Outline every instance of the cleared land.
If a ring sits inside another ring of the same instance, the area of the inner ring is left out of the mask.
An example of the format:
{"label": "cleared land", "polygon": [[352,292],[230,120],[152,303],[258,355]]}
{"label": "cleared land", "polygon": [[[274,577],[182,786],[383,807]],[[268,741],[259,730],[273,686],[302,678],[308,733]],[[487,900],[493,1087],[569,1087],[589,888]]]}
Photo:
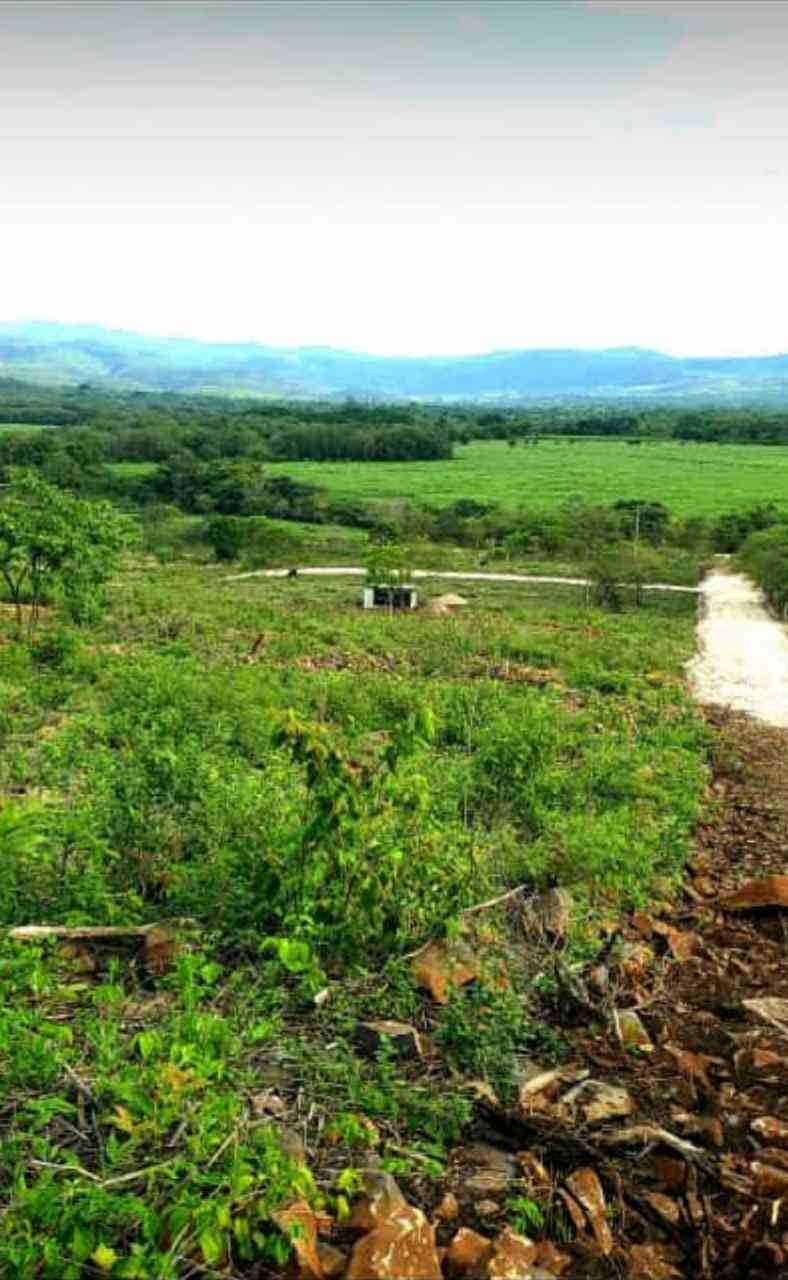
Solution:
{"label": "cleared land", "polygon": [[340,496],[361,499],[411,499],[442,507],[464,497],[497,502],[506,507],[551,507],[573,498],[605,503],[630,498],[662,502],[677,513],[711,515],[770,501],[788,507],[788,450],[782,447],[655,442],[634,446],[623,441],[593,440],[545,440],[537,448],[510,447],[504,442],[478,442],[458,448],[455,459],[449,462],[379,463],[270,463],[268,470],[321,486]]}

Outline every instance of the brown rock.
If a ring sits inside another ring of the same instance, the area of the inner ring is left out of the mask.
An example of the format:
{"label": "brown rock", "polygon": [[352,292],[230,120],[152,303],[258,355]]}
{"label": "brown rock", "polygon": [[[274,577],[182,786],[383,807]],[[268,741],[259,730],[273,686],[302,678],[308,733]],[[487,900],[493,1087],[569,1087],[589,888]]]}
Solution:
{"label": "brown rock", "polygon": [[654,962],[654,952],[645,942],[626,942],[622,945],[618,963],[624,974],[633,980],[641,979]]}
{"label": "brown rock", "polygon": [[703,897],[713,897],[716,893],[716,884],[707,876],[698,876],[693,880],[693,885],[697,893]]}
{"label": "brown rock", "polygon": [[525,913],[530,925],[554,940],[564,940],[570,931],[573,900],[568,891],[560,888],[553,888],[536,895],[527,905]]}
{"label": "brown rock", "polygon": [[478,1233],[467,1228],[460,1228],[450,1245],[445,1261],[446,1274],[452,1280],[463,1280],[479,1267],[482,1261],[491,1251],[492,1245],[490,1240]]}
{"label": "brown rock", "polygon": [[464,1188],[469,1194],[485,1196],[505,1191],[517,1175],[517,1166],[514,1158],[506,1152],[486,1143],[479,1142],[468,1145],[462,1152],[463,1157],[473,1168],[464,1180]]}
{"label": "brown rock", "polygon": [[551,1276],[560,1276],[572,1265],[573,1259],[568,1255],[561,1252],[552,1241],[542,1240],[537,1243],[537,1250],[536,1261],[539,1266],[544,1268]]}
{"label": "brown rock", "polygon": [[454,1221],[459,1215],[459,1205],[456,1196],[449,1192],[445,1194],[439,1205],[435,1208],[435,1217],[439,1220],[445,1222]]}
{"label": "brown rock", "polygon": [[675,1267],[670,1259],[670,1251],[662,1246],[650,1244],[632,1246],[630,1250],[627,1276],[628,1280],[681,1280],[683,1273]]}
{"label": "brown rock", "polygon": [[322,1269],[322,1274],[325,1280],[336,1280],[344,1274],[347,1258],[344,1252],[325,1242],[318,1242],[317,1247],[318,1258]]}
{"label": "brown rock", "polygon": [[176,957],[178,944],[176,935],[170,930],[162,926],[156,926],[147,930],[144,940],[143,949],[143,961],[145,969],[151,974],[156,975],[163,974],[171,968]]}
{"label": "brown rock", "polygon": [[622,1044],[625,1048],[638,1050],[642,1052],[652,1052],[654,1047],[648,1032],[637,1013],[632,1010],[622,1010],[615,1013],[619,1036]]}
{"label": "brown rock", "polygon": [[772,1050],[756,1048],[752,1050],[751,1063],[753,1069],[758,1071],[780,1066],[782,1059],[778,1053]]}
{"label": "brown rock", "polygon": [[613,1250],[613,1238],[607,1219],[604,1193],[598,1177],[592,1168],[582,1168],[566,1178],[566,1187],[585,1212],[598,1245],[603,1255],[608,1256]]}
{"label": "brown rock", "polygon": [[406,1201],[395,1179],[388,1173],[373,1169],[367,1169],[362,1172],[362,1192],[353,1202],[347,1224],[349,1228],[362,1231],[370,1231],[383,1225],[391,1216],[407,1207]]}
{"label": "brown rock", "polygon": [[462,986],[478,978],[478,965],[473,952],[467,944],[458,941],[451,943],[443,943],[435,942],[422,949],[413,960],[412,967],[417,984],[429,991],[437,1003],[447,1004],[451,989]]}
{"label": "brown rock", "polygon": [[277,1212],[272,1215],[276,1225],[291,1241],[292,1251],[291,1258],[292,1268],[299,1280],[322,1280],[323,1272],[317,1245],[317,1219],[309,1205],[304,1201],[297,1201],[283,1210]]}
{"label": "brown rock", "polygon": [[354,1247],[346,1273],[346,1280],[442,1280],[442,1272],[436,1246],[434,1230],[420,1210],[406,1205],[391,1215],[383,1224],[362,1237]]}
{"label": "brown rock", "polygon": [[777,1144],[788,1143],[788,1123],[772,1116],[765,1116],[754,1120],[751,1125],[752,1130],[768,1142]]}
{"label": "brown rock", "polygon": [[698,1083],[709,1096],[714,1096],[714,1089],[708,1076],[708,1068],[712,1065],[720,1065],[720,1060],[707,1055],[695,1053],[672,1045],[666,1045],[665,1050],[674,1060],[678,1068],[694,1083]]}
{"label": "brown rock", "polygon": [[763,997],[755,999],[750,999],[742,1001],[743,1008],[766,1021],[772,1025],[776,1025],[783,1033],[788,1033],[788,1000],[775,997]]}
{"label": "brown rock", "polygon": [[713,1145],[719,1148],[723,1147],[724,1137],[724,1132],[722,1123],[719,1117],[711,1115],[698,1115],[693,1113],[679,1112],[675,1117],[676,1121],[681,1127],[682,1133],[691,1137],[699,1137],[705,1139]]}
{"label": "brown rock", "polygon": [[589,1080],[577,1086],[561,1099],[560,1111],[565,1114],[579,1113],[586,1124],[595,1125],[612,1118],[630,1116],[634,1110],[634,1103],[628,1091],[622,1087],[610,1085],[599,1081]]}
{"label": "brown rock", "polygon": [[696,934],[689,932],[683,932],[663,922],[654,923],[654,932],[663,937],[674,959],[682,963],[688,961],[698,946],[699,939]]}
{"label": "brown rock", "polygon": [[535,1261],[537,1252],[535,1244],[527,1237],[516,1233],[507,1227],[500,1232],[493,1242],[489,1254],[482,1259],[471,1275],[479,1280],[520,1280],[533,1274],[532,1265]]}
{"label": "brown rock", "polygon": [[788,1193],[788,1171],[765,1164],[760,1161],[752,1161],[750,1167],[751,1172],[755,1180],[757,1191],[762,1194],[782,1197]]}
{"label": "brown rock", "polygon": [[287,1113],[287,1105],[274,1089],[267,1089],[251,1095],[250,1102],[253,1113],[256,1117],[269,1116],[280,1117]]}
{"label": "brown rock", "polygon": [[488,1199],[482,1199],[476,1206],[476,1212],[479,1217],[491,1217],[499,1214],[500,1208],[496,1201]]}
{"label": "brown rock", "polygon": [[590,1073],[586,1068],[574,1066],[565,1066],[546,1069],[539,1069],[535,1067],[519,1085],[518,1098],[520,1106],[527,1110],[539,1104],[540,1095],[555,1096],[560,1085],[587,1079]]}
{"label": "brown rock", "polygon": [[396,1056],[404,1058],[423,1058],[423,1046],[418,1032],[412,1025],[392,1020],[373,1020],[359,1023],[354,1036],[360,1051],[375,1055],[385,1045],[390,1045]]}
{"label": "brown rock", "polygon": [[552,1180],[545,1166],[540,1159],[531,1152],[524,1151],[517,1154],[517,1161],[530,1184],[539,1188],[552,1188]]}
{"label": "brown rock", "polygon": [[670,1225],[676,1225],[679,1223],[681,1214],[679,1204],[667,1196],[656,1192],[648,1194],[646,1198],[650,1205],[659,1215],[664,1221]]}
{"label": "brown rock", "polygon": [[498,1171],[489,1169],[477,1169],[467,1175],[464,1181],[463,1188],[468,1195],[474,1197],[486,1197],[498,1195],[507,1189],[512,1180]]}
{"label": "brown rock", "polygon": [[788,875],[776,875],[759,880],[748,882],[732,893],[719,898],[719,905],[728,910],[744,910],[768,907],[779,907],[788,908]]}
{"label": "brown rock", "polygon": [[653,917],[646,913],[638,910],[634,912],[630,918],[632,926],[642,937],[650,937],[653,935],[655,923]]}
{"label": "brown rock", "polygon": [[579,1233],[583,1233],[586,1229],[588,1224],[583,1210],[573,1196],[567,1191],[563,1189],[558,1189],[557,1196],[562,1202],[575,1229]]}

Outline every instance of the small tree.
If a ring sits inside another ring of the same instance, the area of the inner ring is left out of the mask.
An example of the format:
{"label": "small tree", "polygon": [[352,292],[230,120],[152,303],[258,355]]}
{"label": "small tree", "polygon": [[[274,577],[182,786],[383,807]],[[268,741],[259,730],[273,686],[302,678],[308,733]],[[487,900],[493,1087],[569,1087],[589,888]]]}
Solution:
{"label": "small tree", "polygon": [[220,561],[231,561],[237,559],[248,537],[249,527],[248,521],[238,516],[215,516],[206,523],[205,530],[205,535],[214,552],[216,559]]}
{"label": "small tree", "polygon": [[96,606],[100,587],[110,575],[121,551],[135,540],[135,523],[106,502],[87,501],[49,484],[34,472],[12,471],[10,488],[0,495],[0,573],[16,611],[17,627],[22,631],[24,600],[30,603],[29,630],[31,635],[39,619],[41,605],[56,588],[61,590],[74,614],[83,614]]}
{"label": "small tree", "polygon": [[377,544],[370,543],[367,551],[366,560],[367,580],[370,586],[397,586],[408,585],[413,581],[412,556],[408,549],[392,542]]}

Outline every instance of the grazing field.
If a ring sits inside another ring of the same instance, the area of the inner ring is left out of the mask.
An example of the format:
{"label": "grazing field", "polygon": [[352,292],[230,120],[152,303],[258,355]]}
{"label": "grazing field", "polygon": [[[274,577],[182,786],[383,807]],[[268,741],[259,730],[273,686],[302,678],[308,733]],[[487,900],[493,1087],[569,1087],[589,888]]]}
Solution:
{"label": "grazing field", "polygon": [[49,424],[15,423],[0,423],[0,434],[4,434],[12,432],[37,432],[43,430],[55,429],[53,425]]}
{"label": "grazing field", "polygon": [[510,447],[504,442],[477,442],[458,448],[453,461],[401,463],[269,463],[267,469],[322,486],[341,497],[364,499],[411,499],[442,507],[464,497],[509,506],[553,507],[575,497],[603,504],[630,498],[661,502],[678,514],[713,515],[771,501],[788,510],[788,447],[649,442],[634,446],[622,441],[594,440],[543,440],[536,448]]}
{"label": "grazing field", "polygon": [[[60,1280],[101,1274],[169,1280],[189,1276],[281,1274],[290,1248],[273,1215],[304,1194],[337,1218],[371,1147],[419,1203],[435,1204],[482,1079],[507,1099],[523,1058],[551,1063],[567,1052],[539,1002],[551,1001],[551,951],[529,952],[515,914],[485,910],[462,923],[466,944],[479,950],[480,979],[441,1004],[417,990],[407,952],[462,925],[460,912],[521,884],[535,891],[557,879],[573,894],[573,926],[563,954],[570,962],[597,954],[609,915],[677,879],[706,786],[706,734],[682,684],[682,667],[693,647],[694,600],[664,598],[619,615],[586,608],[577,590],[475,585],[458,616],[368,614],[357,607],[358,584],[302,580],[225,582],[222,567],[133,562],[116,583],[110,613],[86,631],[65,628],[55,614],[32,647],[16,642],[8,620],[0,649],[1,923],[121,924],[190,919],[177,961],[160,973],[113,956],[94,969],[84,950],[0,940],[0,1075],[11,1103],[0,1120],[0,1271],[21,1280]],[[430,1063],[371,1054],[358,1045],[359,1019],[404,1018],[430,1036]],[[293,1130],[308,1152],[309,1172],[293,1154]],[[547,1203],[531,1206],[529,1223],[546,1221]]]}

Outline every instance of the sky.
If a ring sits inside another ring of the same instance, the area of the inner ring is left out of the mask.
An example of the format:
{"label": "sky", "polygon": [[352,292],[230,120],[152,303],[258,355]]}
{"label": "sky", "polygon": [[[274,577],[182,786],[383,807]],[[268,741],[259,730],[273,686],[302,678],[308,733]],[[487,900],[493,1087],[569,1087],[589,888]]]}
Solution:
{"label": "sky", "polygon": [[278,346],[322,345],[396,354],[457,353],[526,347],[638,345],[680,354],[754,354],[788,350],[788,226],[788,4],[779,0],[144,0],[5,0],[0,5],[0,320],[50,319],[220,340],[254,340]]}

